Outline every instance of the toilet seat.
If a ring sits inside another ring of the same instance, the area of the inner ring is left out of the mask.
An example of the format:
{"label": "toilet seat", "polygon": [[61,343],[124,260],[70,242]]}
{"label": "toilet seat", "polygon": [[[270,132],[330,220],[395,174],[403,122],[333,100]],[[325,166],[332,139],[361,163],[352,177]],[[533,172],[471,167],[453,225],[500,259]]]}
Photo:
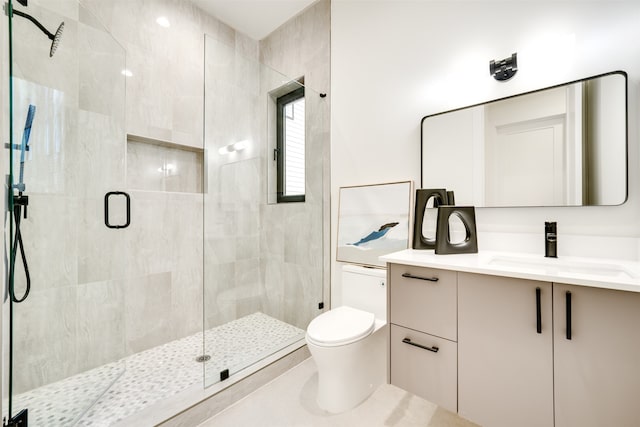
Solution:
{"label": "toilet seat", "polygon": [[311,343],[320,346],[329,347],[345,345],[355,342],[371,334],[375,327],[375,318],[374,314],[347,306],[342,306],[324,313],[312,320],[307,329],[307,340]]}

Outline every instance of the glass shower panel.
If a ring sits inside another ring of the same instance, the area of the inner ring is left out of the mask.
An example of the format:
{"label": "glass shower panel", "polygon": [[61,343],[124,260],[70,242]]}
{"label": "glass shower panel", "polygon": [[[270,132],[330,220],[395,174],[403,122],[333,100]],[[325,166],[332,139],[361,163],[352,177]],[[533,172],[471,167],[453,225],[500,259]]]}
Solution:
{"label": "glass shower panel", "polygon": [[[105,193],[124,188],[125,168],[125,51],[80,4],[73,2],[30,2],[27,8],[13,1],[13,8],[33,16],[52,32],[64,21],[58,49],[50,56],[51,42],[28,20],[14,13],[12,26],[13,144],[21,144],[29,106],[35,107],[28,147],[21,162],[21,149],[13,149],[11,157],[14,183],[18,183],[21,168],[23,172],[23,195],[28,195],[28,207],[21,220],[20,228],[30,277],[30,291],[24,302],[12,304],[13,330],[12,415],[28,407],[30,424],[36,426],[75,425],[124,371],[125,333],[123,310],[125,299],[124,273],[127,261],[121,256],[126,245],[124,230],[107,228],[105,224]],[[15,289],[18,298],[25,292],[27,276],[19,253],[16,257]],[[125,206],[114,199],[110,209],[110,223],[120,224],[126,220]],[[6,362],[9,349],[6,327],[3,348]],[[5,389],[7,393],[8,365],[4,363]],[[2,405],[6,415],[9,405]],[[5,300],[5,313],[10,302]]]}
{"label": "glass shower panel", "polygon": [[325,157],[328,153],[328,107],[324,97],[309,87],[305,87],[306,119],[305,170],[306,168],[305,202],[276,203],[276,99],[284,93],[303,86],[302,79],[292,79],[260,63],[257,57],[251,58],[244,56],[239,47],[235,48],[205,35],[205,141],[206,163],[204,207],[204,354],[211,357],[205,363],[205,387],[234,374],[289,346],[301,345],[307,325],[320,312],[318,305],[322,300],[325,262],[323,233]]}

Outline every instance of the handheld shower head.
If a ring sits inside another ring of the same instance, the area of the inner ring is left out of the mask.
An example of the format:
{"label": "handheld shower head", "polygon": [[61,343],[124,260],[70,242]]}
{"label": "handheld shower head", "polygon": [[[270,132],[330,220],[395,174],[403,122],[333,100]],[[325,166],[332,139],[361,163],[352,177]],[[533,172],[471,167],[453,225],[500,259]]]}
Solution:
{"label": "handheld shower head", "polygon": [[36,25],[52,42],[50,50],[50,56],[51,58],[57,49],[60,42],[61,35],[64,28],[64,22],[61,23],[56,31],[55,35],[49,31],[36,19],[30,15],[26,13],[22,12],[18,10],[12,10],[12,14],[22,17],[30,21]]}

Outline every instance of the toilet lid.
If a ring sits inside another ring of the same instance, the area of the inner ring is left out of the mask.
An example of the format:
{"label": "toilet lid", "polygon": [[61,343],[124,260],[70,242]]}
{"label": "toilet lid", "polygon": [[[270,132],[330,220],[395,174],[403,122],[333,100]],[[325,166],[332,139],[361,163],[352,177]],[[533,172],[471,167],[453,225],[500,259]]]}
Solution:
{"label": "toilet lid", "polygon": [[312,320],[307,329],[307,339],[314,344],[321,346],[335,346],[349,344],[369,335],[374,330],[375,320],[375,314],[346,306],[342,306],[324,313]]}

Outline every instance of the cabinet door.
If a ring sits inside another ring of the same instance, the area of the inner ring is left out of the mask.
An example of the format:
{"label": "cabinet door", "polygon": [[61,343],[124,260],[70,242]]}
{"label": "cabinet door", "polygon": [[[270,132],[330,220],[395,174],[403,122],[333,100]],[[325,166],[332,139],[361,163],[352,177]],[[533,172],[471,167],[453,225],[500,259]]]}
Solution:
{"label": "cabinet door", "polygon": [[[553,410],[552,283],[474,274],[458,273],[458,311],[459,315],[458,346],[459,415],[484,426],[495,427],[553,427]],[[538,318],[540,318],[540,334],[538,330]],[[537,288],[540,292],[538,305]]]}
{"label": "cabinet door", "polygon": [[[556,419],[556,427],[599,427],[603,426],[632,427],[640,426],[640,314],[640,293],[627,292],[559,284],[554,284],[554,352]],[[570,340],[567,334],[568,312],[570,312]],[[570,310],[567,303],[567,291],[570,296]]]}

